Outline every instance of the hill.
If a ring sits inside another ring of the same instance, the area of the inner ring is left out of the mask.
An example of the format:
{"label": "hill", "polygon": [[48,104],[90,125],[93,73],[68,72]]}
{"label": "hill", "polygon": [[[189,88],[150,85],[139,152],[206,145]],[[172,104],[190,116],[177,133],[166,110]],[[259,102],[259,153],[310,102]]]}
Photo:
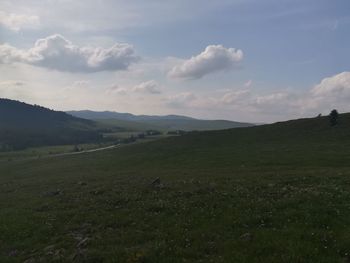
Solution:
{"label": "hill", "polygon": [[223,120],[201,120],[189,117],[176,115],[167,115],[163,116],[149,115],[135,115],[128,113],[122,113],[106,111],[104,112],[99,112],[84,110],[86,111],[68,111],[67,113],[77,117],[99,121],[123,127],[135,127],[138,129],[143,130],[147,127],[146,129],[157,129],[166,131],[177,130],[191,131],[196,130],[216,130],[233,128],[254,126],[253,124]]}
{"label": "hill", "polygon": [[161,120],[159,119],[173,120],[182,119],[193,120],[194,118],[178,115],[167,115],[163,116],[151,115],[136,115],[128,113],[122,113],[110,111],[100,111],[102,112],[86,110],[82,110],[80,111],[67,111],[67,113],[81,118],[90,119],[115,119],[127,121],[140,121]]}
{"label": "hill", "polygon": [[75,117],[65,113],[51,110],[46,108],[35,105],[30,105],[22,102],[6,99],[0,99],[0,149],[18,149],[30,146],[79,143],[96,140],[100,138],[96,128],[96,124],[92,121]]}
{"label": "hill", "polygon": [[0,261],[22,262],[26,260],[48,262],[68,262],[72,260],[90,262],[267,262],[345,262],[349,261],[350,227],[350,114],[341,114],[338,125],[331,127],[327,117],[297,120],[255,127],[217,131],[193,132],[177,137],[171,137],[147,143],[134,144],[103,152],[43,159],[3,162],[0,167],[1,238],[7,242],[0,242]]}

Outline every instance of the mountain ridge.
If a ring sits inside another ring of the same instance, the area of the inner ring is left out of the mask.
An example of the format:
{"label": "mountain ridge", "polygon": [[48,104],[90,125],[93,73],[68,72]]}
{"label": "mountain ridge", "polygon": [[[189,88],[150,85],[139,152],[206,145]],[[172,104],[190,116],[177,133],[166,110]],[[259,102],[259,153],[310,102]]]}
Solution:
{"label": "mountain ridge", "polygon": [[179,115],[136,115],[129,113],[122,113],[111,111],[99,111],[84,110],[80,111],[67,111],[67,113],[77,117],[82,118],[98,121],[103,121],[107,120],[116,122],[121,121],[126,122],[124,121],[148,125],[152,125],[156,128],[167,130],[184,130],[188,131],[195,130],[215,130],[233,128],[254,126],[254,124],[249,123],[232,121],[226,120],[208,120],[198,119],[190,117]]}
{"label": "mountain ridge", "polygon": [[2,98],[0,98],[0,150],[20,149],[33,146],[68,144],[72,144],[98,140],[100,139],[98,128],[93,121],[75,117],[64,112],[52,110],[41,106],[28,104],[23,102]]}
{"label": "mountain ridge", "polygon": [[144,120],[165,119],[179,119],[194,120],[197,118],[188,117],[188,116],[172,114],[166,115],[146,115],[144,114],[138,115],[130,113],[123,112],[109,111],[102,111],[82,110],[74,110],[70,111],[65,112],[73,116],[80,116],[80,118],[93,119],[114,119],[112,118],[123,120],[132,120],[137,121]]}

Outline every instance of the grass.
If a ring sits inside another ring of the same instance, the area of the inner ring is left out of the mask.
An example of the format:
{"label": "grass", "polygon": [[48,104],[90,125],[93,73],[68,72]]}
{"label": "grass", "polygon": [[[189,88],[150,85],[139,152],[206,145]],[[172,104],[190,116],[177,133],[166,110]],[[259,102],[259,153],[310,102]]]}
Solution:
{"label": "grass", "polygon": [[158,119],[150,120],[130,121],[114,119],[95,119],[96,122],[103,126],[118,127],[123,130],[130,131],[158,130],[163,132],[179,130],[192,131],[196,130],[198,131],[227,129],[231,128],[244,127],[252,126],[252,124],[236,122],[229,121],[223,120],[208,120],[186,119]]}
{"label": "grass", "polygon": [[[350,128],[348,115],[342,115],[338,126],[330,128],[325,118],[302,120],[258,127],[209,132],[192,133],[179,137],[171,137],[147,143],[131,145],[108,151],[76,156],[69,156],[40,160],[23,160],[0,163],[0,262],[136,262],[349,262],[350,255]],[[161,181],[153,183],[158,177]]]}
{"label": "grass", "polygon": [[112,140],[111,142],[97,143],[91,143],[72,145],[64,145],[50,146],[36,147],[32,147],[22,150],[14,151],[0,152],[0,162],[12,161],[30,158],[40,158],[52,155],[59,154],[74,152],[77,146],[79,150],[88,150],[108,146],[113,144]]}
{"label": "grass", "polygon": [[155,130],[153,129],[164,131],[164,127],[156,125],[157,124],[151,124],[133,121],[122,120],[112,119],[95,119],[94,121],[100,125],[102,126],[111,127],[120,127],[121,132],[125,131],[128,132],[128,131],[133,132],[143,132],[147,130]]}

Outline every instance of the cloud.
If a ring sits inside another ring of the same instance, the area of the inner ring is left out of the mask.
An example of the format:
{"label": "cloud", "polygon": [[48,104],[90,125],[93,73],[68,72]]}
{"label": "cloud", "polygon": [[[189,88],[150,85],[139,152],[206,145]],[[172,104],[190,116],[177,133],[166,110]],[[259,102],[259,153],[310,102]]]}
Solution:
{"label": "cloud", "polygon": [[330,97],[328,96],[339,98],[344,98],[344,97],[348,99],[350,96],[350,72],[344,72],[334,76],[323,79],[320,84],[316,85],[311,91],[314,96],[321,97]]}
{"label": "cloud", "polygon": [[148,93],[153,94],[160,94],[161,92],[159,88],[159,86],[157,82],[153,80],[151,80],[149,81],[143,82],[139,84],[134,87],[133,86],[133,91],[138,92]]}
{"label": "cloud", "polygon": [[171,96],[170,96],[166,99],[166,103],[168,106],[177,108],[180,107],[185,107],[189,106],[189,104],[197,98],[193,93],[189,92],[184,92]]}
{"label": "cloud", "polygon": [[302,92],[293,92],[287,91],[275,93],[255,98],[254,106],[266,112],[273,112],[283,114],[293,113],[300,114],[307,114],[328,113],[331,109],[335,108],[341,111],[349,111],[350,87],[350,72],[344,72],[325,78],[318,84],[306,91]]}
{"label": "cloud", "polygon": [[90,81],[86,80],[77,80],[79,81],[74,81],[72,85],[72,87],[80,87],[78,88],[83,87],[87,87],[89,85]]}
{"label": "cloud", "polygon": [[350,72],[342,72],[342,73],[329,77],[323,79],[320,83],[316,85],[311,89],[308,101],[308,106],[313,109],[318,109],[321,113],[323,109],[331,109],[336,108],[342,111],[349,111],[350,87]]}
{"label": "cloud", "polygon": [[238,90],[236,91],[230,91],[224,94],[220,100],[220,102],[227,104],[238,103],[247,99],[250,98],[251,94],[249,90]]}
{"label": "cloud", "polygon": [[0,63],[7,63],[20,62],[65,72],[93,72],[106,71],[127,70],[131,64],[138,61],[139,57],[135,55],[134,47],[129,44],[123,43],[118,43],[109,48],[93,47],[81,47],[73,45],[71,42],[60,35],[56,34],[36,41],[35,46],[27,50],[21,50],[7,44],[0,45]]}
{"label": "cloud", "polygon": [[22,29],[25,29],[36,28],[40,25],[40,21],[38,16],[31,15],[19,14],[10,13],[0,12],[0,25],[10,30],[18,32]]}
{"label": "cloud", "polygon": [[16,99],[26,99],[28,94],[30,93],[30,89],[28,89],[27,85],[26,87],[27,83],[21,80],[8,80],[4,81],[0,81],[0,97]]}
{"label": "cloud", "polygon": [[279,115],[294,115],[298,116],[303,115],[307,111],[306,102],[305,98],[304,98],[303,94],[299,93],[295,93],[288,91],[281,91],[263,95],[258,95],[254,97],[250,105],[249,105],[252,109],[252,111],[259,112],[266,114],[278,116]]}
{"label": "cloud", "polygon": [[237,67],[243,59],[243,54],[242,50],[237,49],[233,48],[226,48],[221,45],[209,45],[203,52],[198,55],[186,60],[181,64],[173,67],[169,73],[169,76],[176,78],[191,79],[197,79],[201,78],[206,75],[215,72],[225,70]]}
{"label": "cloud", "polygon": [[16,87],[24,86],[25,84],[25,82],[18,80],[7,80],[9,81],[4,81],[0,82],[0,87],[9,87],[18,86]]}
{"label": "cloud", "polygon": [[146,93],[153,94],[160,94],[161,92],[159,88],[159,86],[157,82],[153,80],[143,82],[133,87],[127,85],[127,87],[121,87],[117,84],[113,84],[108,87],[106,91],[106,93],[111,94],[125,95],[130,94],[130,92]]}
{"label": "cloud", "polygon": [[305,91],[281,90],[265,94],[254,93],[251,89],[244,88],[242,89],[229,91],[220,97],[216,99],[216,108],[229,108],[235,110],[253,113],[257,115],[264,115],[271,119],[279,119],[292,118],[304,116],[315,116],[319,113],[328,114],[334,107],[342,112],[350,111],[349,101],[350,99],[350,72],[344,72],[333,76],[325,78],[318,84]]}
{"label": "cloud", "polygon": [[127,90],[124,88],[122,88],[115,84],[112,85],[108,88],[106,92],[109,94],[125,95],[127,94]]}
{"label": "cloud", "polygon": [[232,5],[231,0],[212,1],[204,4],[199,0],[190,1],[186,0],[170,1],[136,1],[114,0],[87,0],[83,1],[63,0],[47,0],[43,1],[37,0],[0,0],[0,10],[8,12],[23,13],[30,12],[39,16],[43,22],[41,26],[50,31],[52,28],[60,30],[57,32],[83,32],[91,35],[97,32],[114,32],[118,31],[117,35],[122,31],[128,33],[135,28],[143,28],[155,25],[160,25],[165,26],[170,23],[182,21],[192,21],[194,18],[193,10],[196,9],[196,17],[201,17],[209,13],[214,9],[223,6]]}
{"label": "cloud", "polygon": [[247,88],[249,88],[253,85],[253,81],[252,80],[248,80],[245,84],[244,82],[244,86]]}

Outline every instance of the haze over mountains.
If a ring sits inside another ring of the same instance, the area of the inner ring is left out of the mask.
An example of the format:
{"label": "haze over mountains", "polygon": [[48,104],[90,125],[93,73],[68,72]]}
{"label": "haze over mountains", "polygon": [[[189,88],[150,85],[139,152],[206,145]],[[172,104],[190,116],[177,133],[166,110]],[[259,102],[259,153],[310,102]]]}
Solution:
{"label": "haze over mountains", "polygon": [[97,111],[85,110],[81,110],[79,111],[67,111],[67,113],[77,117],[88,119],[117,119],[121,120],[138,121],[147,121],[152,120],[167,119],[176,120],[180,119],[195,120],[195,118],[187,117],[188,116],[174,115],[162,115],[164,116],[156,115],[136,115],[129,113],[121,113],[113,111]]}
{"label": "haze over mountains", "polygon": [[136,115],[128,113],[123,113],[108,111],[96,112],[98,111],[81,110],[83,111],[68,111],[67,113],[77,117],[82,118],[93,120],[102,120],[111,123],[129,126],[146,125],[150,127],[156,128],[164,130],[182,130],[186,131],[199,130],[214,130],[234,128],[245,127],[249,127],[254,125],[250,123],[239,122],[224,120],[203,120],[185,116],[177,115],[166,115],[162,116],[156,115]]}
{"label": "haze over mountains", "polygon": [[213,130],[252,126],[251,124],[220,120],[198,120],[190,117],[173,115],[163,116],[154,116],[142,115],[138,116],[128,113],[106,112],[80,111],[72,111],[67,113],[48,109],[37,105],[32,105],[13,100],[5,99],[0,99],[0,150],[20,149],[35,146],[69,144],[76,144],[90,142],[97,142],[102,140],[105,133],[126,132],[143,132],[149,130],[158,130],[163,133],[176,130],[190,131],[197,130]]}
{"label": "haze over mountains", "polygon": [[89,120],[78,118],[65,113],[48,109],[40,106],[27,104],[22,102],[6,99],[0,99],[0,149],[18,149],[32,146],[80,143],[99,140],[101,137],[94,122]]}
{"label": "haze over mountains", "polygon": [[71,123],[76,125],[80,127],[90,128],[93,124],[93,122],[85,119],[74,117],[64,112],[59,111],[55,111],[38,105],[31,105],[23,102],[7,99],[0,98],[0,120],[2,128],[6,127],[11,128],[31,128],[57,127],[61,127],[67,123]]}

